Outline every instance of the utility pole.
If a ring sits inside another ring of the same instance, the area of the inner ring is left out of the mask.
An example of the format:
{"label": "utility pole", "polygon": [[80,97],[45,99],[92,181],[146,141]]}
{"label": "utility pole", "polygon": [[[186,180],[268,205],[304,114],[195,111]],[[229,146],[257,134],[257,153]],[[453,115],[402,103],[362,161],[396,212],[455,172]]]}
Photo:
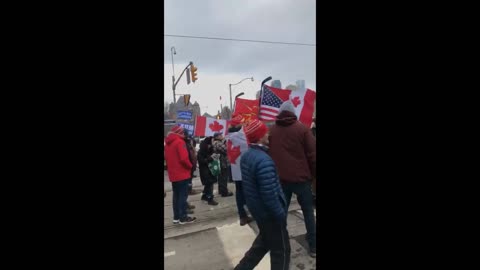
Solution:
{"label": "utility pole", "polygon": [[174,53],[176,56],[176,52],[175,47],[172,46],[171,49],[172,66],[172,83],[173,99],[175,105],[176,103],[175,86],[175,82],[174,65],[174,61],[173,57]]}

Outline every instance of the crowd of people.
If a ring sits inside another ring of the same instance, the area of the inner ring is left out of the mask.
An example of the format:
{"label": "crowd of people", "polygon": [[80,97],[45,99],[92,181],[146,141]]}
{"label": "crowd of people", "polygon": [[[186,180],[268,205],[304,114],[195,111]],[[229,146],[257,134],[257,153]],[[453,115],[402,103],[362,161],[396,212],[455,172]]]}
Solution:
{"label": "crowd of people", "polygon": [[[269,130],[265,124],[258,120],[244,122],[240,114],[235,116],[230,121],[229,135],[238,132],[243,128],[249,145],[247,150],[240,158],[241,179],[232,179],[232,174],[228,160],[226,141],[222,133],[216,133],[211,137],[207,137],[201,142],[199,150],[196,154],[193,141],[180,126],[174,126],[165,140],[165,158],[168,165],[168,175],[172,183],[173,199],[174,225],[194,222],[196,218],[188,215],[193,213],[193,207],[188,204],[187,200],[197,160],[201,182],[204,187],[201,199],[210,205],[218,205],[214,198],[213,185],[218,182],[218,192],[222,197],[234,196],[228,189],[228,180],[235,181],[235,193],[240,225],[243,226],[255,220],[259,229],[259,234],[250,248],[235,269],[252,269],[258,264],[268,251],[270,251],[272,269],[288,269],[290,257],[290,247],[287,226],[288,207],[294,193],[303,213],[310,256],[316,257],[316,231],[314,211],[315,182],[316,178],[316,126],[308,127],[299,122],[295,114],[295,109],[291,101],[286,101],[281,106],[274,125]],[[212,168],[212,164],[217,164],[217,168]],[[251,215],[248,216],[245,205]]]}

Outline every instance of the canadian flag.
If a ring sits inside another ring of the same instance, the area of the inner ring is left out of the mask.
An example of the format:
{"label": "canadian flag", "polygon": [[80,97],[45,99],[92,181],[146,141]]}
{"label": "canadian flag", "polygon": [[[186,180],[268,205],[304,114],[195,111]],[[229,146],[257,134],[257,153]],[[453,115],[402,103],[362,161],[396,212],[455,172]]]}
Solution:
{"label": "canadian flag", "polygon": [[306,125],[308,127],[310,127],[312,123],[312,116],[313,116],[316,96],[316,92],[310,89],[300,89],[295,91],[291,91],[289,98],[293,104],[295,108],[295,113],[297,116],[299,121]]}
{"label": "canadian flag", "polygon": [[209,118],[202,116],[197,116],[196,119],[195,127],[194,132],[194,136],[212,136],[215,134],[213,133],[221,132],[225,136],[226,132],[228,129],[227,125],[227,121],[224,119],[219,119]]}
{"label": "canadian flag", "polygon": [[[295,91],[270,87],[264,84],[264,87],[260,104],[259,115],[259,120],[269,121],[273,121],[278,114],[281,103],[285,102],[290,99],[295,108],[295,113],[299,121],[309,127],[312,122],[312,118],[314,111],[316,92],[310,89],[299,89]],[[279,105],[278,99],[281,101]]]}
{"label": "canadian flag", "polygon": [[237,181],[242,181],[240,163],[241,157],[248,149],[248,144],[247,139],[242,127],[238,132],[231,133],[226,137],[227,141],[227,153],[230,164],[231,164],[232,180]]}

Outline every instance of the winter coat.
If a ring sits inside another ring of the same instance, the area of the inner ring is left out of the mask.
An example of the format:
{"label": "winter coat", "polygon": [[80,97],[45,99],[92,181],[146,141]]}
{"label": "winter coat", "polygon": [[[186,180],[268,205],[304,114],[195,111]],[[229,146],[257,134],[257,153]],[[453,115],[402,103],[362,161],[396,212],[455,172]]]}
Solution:
{"label": "winter coat", "polygon": [[200,178],[203,185],[205,185],[211,183],[215,183],[218,179],[212,175],[208,167],[208,164],[214,159],[211,157],[213,153],[213,149],[211,146],[211,142],[212,138],[210,137],[205,139],[201,142],[199,151],[198,152],[197,156],[199,167]]}
{"label": "winter coat", "polygon": [[226,141],[224,140],[214,140],[213,143],[213,150],[215,154],[219,154],[220,156],[220,161],[221,167],[222,169],[226,169],[229,166],[227,156],[227,150]]}
{"label": "winter coat", "polygon": [[243,192],[247,206],[252,215],[257,222],[274,221],[286,221],[287,211],[287,206],[284,194],[280,184],[275,164],[267,153],[265,148],[259,145],[251,144],[249,150],[242,155],[241,160],[242,184]]}
{"label": "winter coat", "polygon": [[192,164],[192,176],[197,167],[197,157],[196,152],[194,148],[191,143],[190,139],[189,139],[185,141],[187,142],[186,143],[189,155],[189,159]]}
{"label": "winter coat", "polygon": [[309,128],[297,120],[296,115],[288,111],[282,111],[277,117],[275,125],[270,129],[269,142],[269,154],[275,162],[279,171],[279,176],[282,183],[298,183],[310,181],[316,176],[316,143],[315,138]]}
{"label": "winter coat", "polygon": [[187,146],[183,138],[179,135],[174,133],[170,133],[166,139],[165,154],[165,158],[167,165],[167,170],[170,182],[177,182],[182,180],[191,179],[191,173],[192,165],[189,159],[189,156]]}
{"label": "winter coat", "polygon": [[[236,127],[233,126],[228,129],[228,134],[236,133],[236,132],[240,131],[242,127],[240,127],[242,126]],[[232,179],[234,181],[241,181],[241,179],[233,179],[232,169],[230,165],[229,173],[230,175],[230,179]]]}

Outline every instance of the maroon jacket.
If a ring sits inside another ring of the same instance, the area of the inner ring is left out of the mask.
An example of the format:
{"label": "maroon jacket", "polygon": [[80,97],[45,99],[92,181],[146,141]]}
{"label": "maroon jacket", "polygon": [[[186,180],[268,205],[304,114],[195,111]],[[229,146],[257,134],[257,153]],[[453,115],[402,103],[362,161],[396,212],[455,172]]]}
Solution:
{"label": "maroon jacket", "polygon": [[288,111],[282,111],[277,117],[275,125],[270,129],[269,146],[269,153],[276,164],[279,173],[280,181],[286,183],[295,183],[311,181],[316,175],[316,143],[315,138],[309,128],[297,120],[296,115]]}

